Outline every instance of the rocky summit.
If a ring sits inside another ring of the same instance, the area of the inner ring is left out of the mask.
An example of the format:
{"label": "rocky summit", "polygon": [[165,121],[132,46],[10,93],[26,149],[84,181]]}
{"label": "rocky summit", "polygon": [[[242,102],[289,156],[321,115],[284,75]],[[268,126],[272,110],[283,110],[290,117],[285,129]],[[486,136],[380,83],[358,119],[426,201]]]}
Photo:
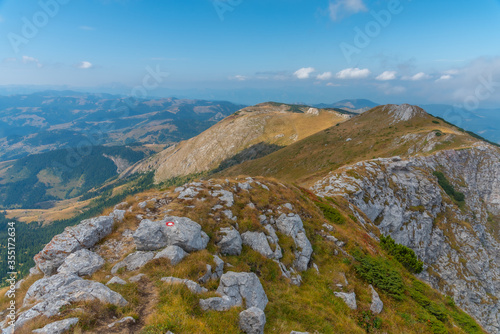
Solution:
{"label": "rocky summit", "polygon": [[[234,169],[180,185],[134,194],[96,218],[85,220],[55,236],[35,258],[36,267],[16,287],[18,309],[14,325],[1,323],[2,333],[121,333],[450,333],[500,333],[500,228],[500,149],[430,116],[418,107],[389,105],[379,107],[244,166],[244,170],[259,170],[262,161],[271,162],[289,152],[316,143],[318,155],[339,156],[335,165],[307,170],[315,156],[306,161],[299,155],[288,158],[290,172],[284,177],[233,175]],[[386,119],[379,129],[388,138],[384,145],[403,145],[396,155],[391,148],[378,155],[353,158],[347,151],[365,145],[367,129],[374,119]],[[309,117],[317,117],[316,112],[307,110]],[[297,182],[288,182],[294,174]]]}

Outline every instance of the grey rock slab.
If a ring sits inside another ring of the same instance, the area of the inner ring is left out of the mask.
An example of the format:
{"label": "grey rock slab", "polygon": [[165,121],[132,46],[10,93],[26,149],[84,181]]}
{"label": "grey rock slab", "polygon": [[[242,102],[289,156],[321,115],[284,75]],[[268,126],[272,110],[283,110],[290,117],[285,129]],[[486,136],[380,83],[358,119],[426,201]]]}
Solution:
{"label": "grey rock slab", "polygon": [[351,293],[335,292],[334,291],[334,295],[342,299],[350,309],[355,310],[357,309],[356,296],[357,295],[353,292]]}
{"label": "grey rock slab", "polygon": [[139,226],[133,235],[134,241],[136,245],[137,250],[144,251],[152,251],[164,248],[168,245],[167,237],[163,232],[163,222],[156,222],[146,219],[147,220],[142,220]]}
{"label": "grey rock slab", "polygon": [[67,274],[75,274],[79,276],[87,276],[91,275],[102,267],[106,263],[102,257],[95,253],[86,249],[83,249],[71,254],[66,258],[61,266],[57,269],[58,273]]}
{"label": "grey rock slab", "polygon": [[378,294],[375,290],[372,285],[368,286],[370,287],[372,295],[372,300],[371,304],[370,309],[374,314],[379,314],[382,312],[383,308],[383,303],[380,298]]}
{"label": "grey rock slab", "polygon": [[244,244],[250,246],[254,250],[258,252],[264,256],[268,258],[274,258],[274,253],[270,247],[266,235],[262,232],[246,232],[240,235]]}
{"label": "grey rock slab", "polygon": [[239,315],[239,326],[242,331],[247,334],[264,334],[264,329],[266,322],[266,318],[264,312],[260,308],[252,307],[248,309],[243,311]]}
{"label": "grey rock slab", "polygon": [[79,320],[78,318],[69,318],[63,320],[51,323],[47,325],[40,329],[36,329],[32,331],[33,333],[40,334],[62,334],[68,332],[72,327],[73,326],[77,324]]}
{"label": "grey rock slab", "polygon": [[[207,234],[203,232],[199,224],[186,217],[167,216],[162,224],[163,234],[166,236],[168,245],[175,245],[181,247],[184,251],[189,252],[198,251],[206,248],[209,238]],[[166,226],[165,222],[168,222],[171,221],[175,223],[173,226]]]}
{"label": "grey rock slab", "polygon": [[155,255],[154,259],[165,258],[169,259],[172,265],[176,265],[182,261],[182,259],[188,255],[182,248],[178,246],[173,245],[167,247]]}
{"label": "grey rock slab", "polygon": [[221,277],[223,275],[224,265],[225,264],[223,260],[219,257],[216,255],[214,255],[215,269],[213,273],[211,278],[213,279],[217,279]]}
{"label": "grey rock slab", "polygon": [[106,285],[115,284],[125,285],[126,283],[126,281],[120,278],[115,276],[116,277],[111,278],[106,284]]}
{"label": "grey rock slab", "polygon": [[136,322],[134,318],[130,316],[128,316],[123,318],[108,325],[108,328],[113,328],[114,326],[126,323],[134,323]]}
{"label": "grey rock slab", "polygon": [[129,254],[123,261],[119,262],[112,268],[111,273],[116,274],[120,268],[125,268],[129,271],[137,270],[142,267],[154,258],[155,254],[152,252],[136,251],[136,252]]}
{"label": "grey rock slab", "polygon": [[[253,273],[244,273],[228,272],[222,275],[217,292],[221,297],[216,297],[205,300],[200,300],[200,306],[205,310],[209,308],[213,305],[225,307],[240,306],[245,302],[246,308],[257,307],[263,310],[267,306],[268,300],[259,278]],[[229,297],[229,305],[227,302],[227,298],[223,297]]]}
{"label": "grey rock slab", "polygon": [[35,262],[40,270],[46,275],[52,275],[56,273],[58,267],[63,263],[67,256],[83,248],[91,248],[98,242],[111,233],[113,225],[114,219],[108,216],[103,216],[82,221],[79,225],[72,227],[67,227],[64,232],[54,237],[34,258]]}
{"label": "grey rock slab", "polygon": [[219,233],[224,234],[221,240],[216,244],[220,249],[221,254],[226,255],[240,255],[242,248],[242,239],[240,233],[236,229],[230,228],[222,228]]}

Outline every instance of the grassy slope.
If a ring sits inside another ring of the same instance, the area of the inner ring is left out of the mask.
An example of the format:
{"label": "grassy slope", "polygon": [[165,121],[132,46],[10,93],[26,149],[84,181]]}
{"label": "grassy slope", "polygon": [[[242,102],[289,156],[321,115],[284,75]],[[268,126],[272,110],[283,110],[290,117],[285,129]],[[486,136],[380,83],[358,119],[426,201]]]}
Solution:
{"label": "grassy slope", "polygon": [[[269,176],[292,182],[308,185],[340,166],[368,159],[398,155],[405,156],[411,148],[417,153],[430,144],[426,138],[427,134],[440,132],[441,136],[436,136],[431,140],[439,142],[430,151],[468,146],[477,140],[462,132],[457,128],[429,115],[414,118],[408,121],[391,124],[391,118],[380,106],[336,126],[324,130],[265,157],[252,161],[246,162],[221,173],[221,175],[237,176],[235,175]],[[404,141],[399,140],[403,135],[411,135],[415,137]]]}
{"label": "grassy slope", "polygon": [[156,170],[155,181],[161,182],[174,177],[207,171],[217,168],[221,162],[252,146],[262,143],[282,146],[286,146],[345,120],[339,112],[330,110],[320,110],[319,115],[306,114],[309,107],[289,105],[274,103],[264,103],[251,107],[245,108],[230,116],[194,138],[180,143],[174,148],[170,148],[143,162],[132,168],[131,170],[148,170],[152,168]]}
{"label": "grassy slope", "polygon": [[[275,211],[277,207],[290,202],[303,219],[307,234],[313,246],[313,262],[319,266],[319,274],[312,268],[302,273],[303,283],[301,287],[294,286],[281,276],[277,264],[245,246],[240,256],[226,256],[222,259],[233,266],[224,271],[251,271],[258,275],[270,300],[266,308],[266,333],[288,333],[292,330],[326,333],[483,333],[473,320],[455,307],[449,300],[428,286],[418,282],[403,266],[382,250],[377,241],[367,234],[376,230],[368,231],[352,217],[345,201],[339,197],[322,203],[334,207],[344,216],[344,224],[334,224],[324,216],[316,203],[321,200],[303,189],[284,186],[273,180],[258,179],[270,188],[269,192],[256,186],[248,192],[238,191],[232,211],[239,219],[240,232],[247,230],[261,230],[258,214],[269,209]],[[149,192],[126,199],[133,207],[133,213],[127,213],[125,221],[104,241],[119,238],[125,229],[134,228],[139,224],[135,214],[146,214],[147,210],[162,217],[167,208],[173,210],[169,214],[189,217],[200,223],[211,238],[207,250],[192,253],[177,266],[173,266],[165,259],[154,261],[136,272],[121,272],[119,276],[126,279],[141,272],[147,275],[146,279],[123,286],[113,284],[111,288],[123,294],[130,303],[128,307],[120,308],[92,303],[80,303],[64,309],[58,318],[81,317],[76,329],[77,333],[104,330],[113,317],[132,316],[139,321],[132,328],[134,332],[146,334],[165,333],[168,329],[178,334],[187,333],[238,333],[238,315],[242,308],[234,308],[228,312],[202,311],[198,305],[199,298],[214,297],[217,281],[210,281],[204,285],[211,291],[202,295],[195,295],[183,286],[170,286],[158,281],[161,277],[174,276],[196,280],[204,273],[206,262],[213,266],[211,254],[217,253],[215,230],[235,224],[223,216],[211,215],[211,208],[218,202],[209,196],[204,201],[194,200],[179,200],[172,192]],[[384,310],[379,316],[372,316],[369,311],[371,295],[368,285],[356,272],[355,267],[358,263],[350,253],[383,259],[401,278],[404,284],[402,299],[398,300],[377,288],[384,305]],[[356,292],[358,307],[356,311],[351,310],[338,298],[334,296],[334,291]],[[293,241],[283,235],[279,236],[284,255],[282,262],[288,265],[293,261]],[[168,206],[157,208],[150,206],[140,210],[136,203],[151,197],[168,199]],[[324,237],[324,222],[334,225],[334,231],[327,233],[346,243],[342,250]],[[105,267],[93,275],[92,279],[106,283],[112,264],[108,263]],[[440,311],[442,322],[433,315],[434,309],[423,306],[427,301]],[[21,301],[29,284],[24,284],[16,297]],[[31,326],[40,327],[48,321],[41,319]],[[251,202],[257,206],[255,210],[246,205]],[[224,188],[230,189],[234,185],[233,181]],[[0,305],[5,306],[5,299],[0,299]],[[188,205],[196,205],[196,210],[190,209]],[[206,192],[197,197],[207,196],[209,185]],[[342,284],[345,288],[339,289],[336,284]],[[345,286],[344,273],[348,282]],[[134,250],[132,245],[127,252]],[[423,303],[421,295],[426,297]]]}

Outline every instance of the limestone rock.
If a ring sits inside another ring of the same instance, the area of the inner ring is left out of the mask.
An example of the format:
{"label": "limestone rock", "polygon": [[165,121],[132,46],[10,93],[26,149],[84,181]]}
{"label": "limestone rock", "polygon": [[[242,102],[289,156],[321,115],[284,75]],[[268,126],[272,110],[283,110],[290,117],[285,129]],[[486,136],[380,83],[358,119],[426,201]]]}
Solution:
{"label": "limestone rock", "polygon": [[169,246],[155,255],[154,259],[163,258],[168,258],[170,261],[172,265],[176,265],[180,262],[181,262],[184,257],[188,255],[183,249],[177,246],[173,245],[174,246]]}
{"label": "limestone rock", "polygon": [[262,232],[246,232],[240,235],[244,244],[250,246],[254,250],[258,252],[264,256],[268,258],[274,258],[274,253],[270,247],[266,235]]}
{"label": "limestone rock", "polygon": [[20,327],[26,322],[39,316],[45,316],[49,318],[58,314],[61,307],[77,302],[98,300],[105,304],[113,304],[119,306],[126,306],[128,303],[121,295],[111,290],[103,284],[93,281],[83,279],[75,275],[58,274],[44,278],[34,283],[27,292],[24,303],[25,306],[32,302],[39,301],[34,306],[20,313],[15,325]]}
{"label": "limestone rock", "polygon": [[242,248],[242,239],[239,232],[235,229],[231,228],[223,228],[219,231],[224,235],[221,241],[216,244],[220,247],[221,254],[226,255],[240,255]]}
{"label": "limestone rock", "polygon": [[108,325],[108,328],[112,328],[116,326],[116,325],[120,325],[125,323],[125,324],[129,323],[134,323],[136,322],[134,318],[130,316],[128,316],[123,318]]}
{"label": "limestone rock", "polygon": [[40,329],[33,330],[33,333],[40,334],[62,334],[68,332],[71,328],[73,326],[77,324],[79,320],[78,318],[68,318],[70,319],[65,319],[60,321],[54,322],[47,325]]}
{"label": "limestone rock", "polygon": [[349,293],[338,292],[334,292],[334,295],[344,300],[344,301],[347,305],[347,306],[353,310],[357,310],[356,296],[355,292]]}
{"label": "limestone rock", "polygon": [[291,213],[287,215],[283,214],[276,220],[276,225],[279,231],[284,234],[292,237],[298,250],[296,251],[295,258],[295,266],[298,271],[303,271],[307,270],[311,257],[312,253],[312,246],[305,233],[302,220],[299,215]]}
{"label": "limestone rock", "polygon": [[136,251],[136,252],[130,254],[122,261],[118,263],[112,268],[111,273],[116,274],[120,268],[125,268],[129,271],[137,270],[142,267],[155,257],[155,253],[151,252]]}
{"label": "limestone rock", "polygon": [[144,251],[152,251],[160,249],[165,247],[168,245],[167,238],[163,232],[163,222],[156,222],[146,219],[142,220],[139,226],[133,235],[134,241],[136,245],[137,250]]}
{"label": "limestone rock", "polygon": [[380,298],[378,294],[375,290],[372,285],[368,286],[370,287],[372,295],[372,300],[371,304],[370,309],[374,314],[379,314],[382,312],[383,308],[383,303]]}
{"label": "limestone rock", "polygon": [[252,307],[248,309],[243,311],[239,315],[239,326],[242,331],[247,334],[263,334],[266,321],[265,313],[260,308]]}
{"label": "limestone rock", "polygon": [[67,274],[75,274],[79,276],[87,276],[91,275],[102,267],[105,263],[103,258],[97,254],[86,249],[83,249],[71,254],[65,259],[63,264],[57,269],[58,273]]}
{"label": "limestone rock", "polygon": [[204,300],[200,300],[200,305],[202,309],[228,310],[230,307],[243,305],[243,299],[247,308],[253,307],[257,307],[263,310],[266,306],[268,302],[267,297],[258,277],[253,273],[244,273],[228,272],[222,275],[217,292],[221,297],[215,297]]}
{"label": "limestone rock", "polygon": [[36,255],[34,259],[39,269],[46,275],[51,275],[55,274],[58,268],[70,254],[84,248],[90,248],[106,236],[111,233],[113,225],[113,218],[108,216],[101,216],[103,217],[94,218],[82,221],[79,225],[72,227],[67,227],[64,232],[56,236],[45,246],[43,250]]}
{"label": "limestone rock", "polygon": [[120,278],[115,276],[116,277],[111,278],[106,284],[106,285],[115,284],[125,285],[126,284],[126,280],[125,282],[124,280]]}

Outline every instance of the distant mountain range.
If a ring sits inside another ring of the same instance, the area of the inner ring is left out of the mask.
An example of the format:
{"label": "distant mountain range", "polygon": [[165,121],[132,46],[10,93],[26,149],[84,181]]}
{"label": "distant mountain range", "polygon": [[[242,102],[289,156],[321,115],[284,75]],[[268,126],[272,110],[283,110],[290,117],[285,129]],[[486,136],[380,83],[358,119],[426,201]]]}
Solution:
{"label": "distant mountain range", "polygon": [[372,101],[365,99],[345,99],[331,104],[327,104],[323,103],[314,105],[314,107],[319,108],[338,108],[357,113],[361,113],[375,107],[380,105]]}
{"label": "distant mountain range", "polygon": [[222,101],[210,101],[169,98],[149,100],[134,100],[124,97],[106,94],[86,94],[70,91],[58,92],[53,90],[26,95],[0,96],[0,161],[16,159],[32,154],[67,147],[105,145],[120,145],[136,143],[145,144],[169,144],[193,137],[244,106]]}

